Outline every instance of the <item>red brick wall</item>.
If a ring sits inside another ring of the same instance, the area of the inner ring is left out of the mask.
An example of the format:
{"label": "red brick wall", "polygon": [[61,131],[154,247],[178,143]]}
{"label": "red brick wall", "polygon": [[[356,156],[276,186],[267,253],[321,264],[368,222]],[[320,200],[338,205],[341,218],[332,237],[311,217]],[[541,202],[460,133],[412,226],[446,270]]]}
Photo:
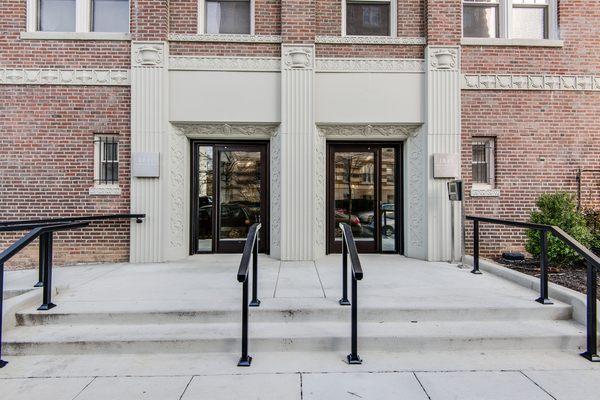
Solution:
{"label": "red brick wall", "polygon": [[459,45],[462,35],[462,0],[427,0],[427,31],[428,43],[432,45]]}
{"label": "red brick wall", "polygon": [[316,0],[281,0],[281,7],[282,38],[285,43],[313,43],[316,33]]}
{"label": "red brick wall", "polygon": [[[0,85],[0,97],[2,101],[0,116],[0,171],[2,175],[2,184],[0,188],[0,214],[3,220],[28,219],[96,214],[129,213],[130,125],[130,91],[128,87],[47,86],[31,85],[16,86]],[[98,223],[75,233],[58,233],[56,239],[55,262],[59,264],[96,261],[124,261],[128,259],[129,247],[129,221],[124,222]],[[119,134],[119,183],[123,193],[119,196],[89,196],[89,188],[93,186],[94,151],[93,138],[94,133],[104,133]],[[12,264],[22,265],[35,264],[37,260],[36,246],[30,245],[25,253]],[[0,247],[5,248],[10,240],[14,240],[20,235],[0,233]]]}

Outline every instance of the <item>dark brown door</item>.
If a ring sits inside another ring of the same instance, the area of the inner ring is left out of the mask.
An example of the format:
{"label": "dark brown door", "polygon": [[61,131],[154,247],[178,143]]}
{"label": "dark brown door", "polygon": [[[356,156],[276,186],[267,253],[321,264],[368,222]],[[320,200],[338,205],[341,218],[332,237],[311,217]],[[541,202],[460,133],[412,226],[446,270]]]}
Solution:
{"label": "dark brown door", "polygon": [[402,253],[402,222],[400,194],[401,184],[400,161],[400,146],[385,144],[337,144],[330,143],[328,149],[328,252],[341,252],[341,231],[338,224],[344,222],[350,225],[359,251],[365,253],[385,252],[394,253]]}
{"label": "dark brown door", "polygon": [[214,252],[229,253],[241,253],[250,225],[260,221],[262,225],[259,237],[259,251],[268,252],[268,144],[260,144],[220,143],[216,144],[194,143],[194,189],[192,227],[192,253]]}

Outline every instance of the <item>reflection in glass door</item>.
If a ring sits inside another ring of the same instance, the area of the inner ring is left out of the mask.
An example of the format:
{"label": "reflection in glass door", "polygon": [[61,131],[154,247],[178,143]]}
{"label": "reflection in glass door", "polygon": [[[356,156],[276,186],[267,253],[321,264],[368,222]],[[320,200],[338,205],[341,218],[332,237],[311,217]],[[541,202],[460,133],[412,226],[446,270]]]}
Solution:
{"label": "reflection in glass door", "polygon": [[401,214],[398,202],[401,183],[399,169],[400,145],[360,144],[330,144],[328,154],[328,252],[341,252],[341,233],[339,222],[345,222],[351,227],[359,252],[381,252],[402,253]]}
{"label": "reflection in glass door", "polygon": [[249,229],[256,222],[263,222],[259,238],[259,250],[265,252],[267,248],[268,232],[268,201],[267,144],[212,144],[208,145],[197,143],[194,147],[194,184],[193,213],[196,217],[192,222],[192,253],[211,252],[241,252]]}

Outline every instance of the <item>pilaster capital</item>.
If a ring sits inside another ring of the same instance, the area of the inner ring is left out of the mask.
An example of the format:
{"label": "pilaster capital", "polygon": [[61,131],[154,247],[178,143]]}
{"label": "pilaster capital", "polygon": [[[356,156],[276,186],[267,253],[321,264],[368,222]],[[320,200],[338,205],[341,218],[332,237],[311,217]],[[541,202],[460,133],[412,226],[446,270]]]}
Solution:
{"label": "pilaster capital", "polygon": [[428,70],[433,71],[441,70],[448,71],[458,71],[460,68],[460,46],[427,46],[427,57]]}
{"label": "pilaster capital", "polygon": [[284,45],[282,47],[282,70],[302,69],[307,70],[314,70],[315,58],[315,49],[314,45]]}
{"label": "pilaster capital", "polygon": [[168,51],[166,42],[132,42],[131,49],[131,61],[132,67],[153,67],[160,68],[166,66],[167,55]]}

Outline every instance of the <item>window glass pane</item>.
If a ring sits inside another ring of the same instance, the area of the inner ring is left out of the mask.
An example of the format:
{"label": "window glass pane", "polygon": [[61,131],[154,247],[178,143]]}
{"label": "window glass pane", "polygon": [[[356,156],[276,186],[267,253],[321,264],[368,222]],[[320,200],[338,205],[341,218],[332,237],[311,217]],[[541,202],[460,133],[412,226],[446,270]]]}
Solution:
{"label": "window glass pane", "polygon": [[547,7],[513,7],[512,16],[512,38],[541,39],[547,38],[546,19],[547,21]]}
{"label": "window glass pane", "polygon": [[76,0],[39,0],[39,30],[42,31],[69,32],[75,31],[76,7]]}
{"label": "window glass pane", "polygon": [[241,34],[250,34],[250,1],[222,1],[206,0],[206,33]]}
{"label": "window glass pane", "polygon": [[346,35],[365,35],[390,36],[390,3],[347,3],[346,26]]}
{"label": "window glass pane", "polygon": [[473,183],[493,184],[493,175],[494,173],[491,166],[494,158],[493,151],[494,147],[493,143],[493,139],[478,139],[473,141],[472,148],[472,165]]}
{"label": "window glass pane", "polygon": [[129,32],[129,0],[93,0],[93,25],[92,30],[96,32]]}
{"label": "window glass pane", "polygon": [[380,208],[381,228],[381,247],[382,251],[396,251],[396,230],[395,199],[396,185],[395,170],[396,166],[395,159],[395,148],[383,148],[381,151],[381,194]]}
{"label": "window glass pane", "polygon": [[213,216],[213,183],[214,179],[213,175],[213,148],[210,146],[200,146],[198,152],[198,202],[197,229],[198,245],[197,250],[201,252],[212,251],[213,225],[212,214]]}
{"label": "window glass pane", "polygon": [[484,38],[489,37],[493,38],[498,36],[498,5],[479,5],[465,4],[463,14],[463,33],[464,37],[480,37]]}

